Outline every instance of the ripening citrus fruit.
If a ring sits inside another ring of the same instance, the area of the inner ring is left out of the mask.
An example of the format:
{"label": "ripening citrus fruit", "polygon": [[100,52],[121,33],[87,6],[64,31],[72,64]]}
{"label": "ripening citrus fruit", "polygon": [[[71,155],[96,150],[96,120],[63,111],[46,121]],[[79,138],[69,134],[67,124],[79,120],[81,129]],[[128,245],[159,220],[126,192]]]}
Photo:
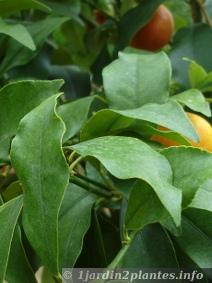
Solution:
{"label": "ripening citrus fruit", "polygon": [[139,49],[143,49],[151,51],[155,51],[161,48],[167,44],[170,40],[171,39],[174,28],[174,22],[172,14],[169,9],[167,9],[164,5],[160,5],[153,16],[147,24],[139,30],[133,38],[131,44],[131,46]]}
{"label": "ripening citrus fruit", "polygon": [[[198,115],[191,113],[187,113],[187,114],[193,125],[195,129],[199,136],[200,142],[196,143],[195,142],[191,142],[193,146],[208,150],[208,151],[212,151],[212,128],[211,126],[205,119]],[[151,140],[158,142],[167,147],[181,145],[177,142],[161,136],[153,135],[155,136],[152,136]],[[163,127],[160,127],[160,131],[161,130],[167,131],[167,129]]]}
{"label": "ripening citrus fruit", "polygon": [[98,24],[102,24],[106,22],[107,18],[106,17],[101,11],[97,10],[94,11],[95,15],[95,19]]}

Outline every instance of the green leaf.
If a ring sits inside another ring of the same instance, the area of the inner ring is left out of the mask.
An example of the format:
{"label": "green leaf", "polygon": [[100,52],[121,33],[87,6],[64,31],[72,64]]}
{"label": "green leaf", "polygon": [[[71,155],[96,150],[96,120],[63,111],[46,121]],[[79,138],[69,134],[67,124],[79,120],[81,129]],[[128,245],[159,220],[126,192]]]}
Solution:
{"label": "green leaf", "polygon": [[8,24],[1,19],[0,20],[0,33],[6,34],[7,35],[13,38],[25,46],[33,51],[37,48],[36,47],[32,38],[30,34],[24,25],[18,24]]}
{"label": "green leaf", "polygon": [[207,75],[207,73],[203,67],[195,62],[196,61],[191,61],[189,67],[188,71],[189,79],[190,83],[192,88],[199,88],[199,86],[204,79]]}
{"label": "green leaf", "polygon": [[56,80],[54,81],[22,81],[9,84],[3,87],[0,91],[0,159],[6,160],[8,157],[11,138],[16,134],[19,123],[22,118],[29,112],[43,101],[54,94],[58,92],[63,83],[63,80]]}
{"label": "green leaf", "polygon": [[24,188],[24,203],[23,220],[24,230],[31,244],[44,263],[54,274],[58,274],[58,215],[65,189],[68,184],[69,174],[69,170],[62,151],[62,138],[65,131],[65,127],[63,122],[57,115],[55,111],[57,95],[46,100],[23,118],[20,124],[18,132],[12,143],[11,152],[12,163],[19,178]]}
{"label": "green leaf", "polygon": [[138,233],[130,243],[122,249],[110,266],[114,267],[125,268],[174,268],[178,267],[178,264],[172,242],[167,232],[163,228],[158,225],[149,225],[143,229],[140,233]]}
{"label": "green leaf", "polygon": [[190,207],[206,210],[211,211],[212,213],[212,200],[211,202],[212,196],[212,179],[209,179],[202,185],[200,187],[197,191],[189,206]]}
{"label": "green leaf", "polygon": [[141,3],[132,9],[129,10],[121,19],[119,23],[118,30],[119,28],[119,36],[117,45],[115,49],[115,53],[116,55],[117,51],[121,50],[128,45],[131,39],[136,32],[142,27],[147,24],[147,23],[153,15],[158,6],[164,2],[164,0],[156,0],[152,1],[148,0],[143,0]]}
{"label": "green leaf", "polygon": [[83,243],[83,239],[90,225],[91,217],[91,210],[94,203],[96,199],[92,194],[72,184],[70,184],[66,191],[63,202],[60,212],[59,219],[59,232],[60,254],[60,269],[66,266],[73,267],[82,249]]}
{"label": "green leaf", "polygon": [[172,96],[171,98],[181,103],[194,111],[199,112],[206,116],[210,117],[211,115],[210,105],[206,100],[203,94],[197,89],[190,89],[188,90],[183,92],[179,94]]}
{"label": "green leaf", "polygon": [[3,1],[1,0],[0,3],[0,16],[4,16],[4,17],[18,12],[22,10],[31,9],[37,9],[47,12],[51,11],[50,10],[50,8],[42,3],[42,2],[35,0],[20,0],[16,1],[12,0]]}
{"label": "green leaf", "polygon": [[182,225],[182,234],[180,237],[176,237],[175,239],[178,244],[183,251],[200,267],[203,268],[211,268],[212,264],[212,238],[205,234],[195,225],[189,219],[183,218]]}
{"label": "green leaf", "polygon": [[103,77],[105,92],[111,108],[119,109],[121,110],[137,108],[147,103],[163,103],[167,101],[169,93],[169,88],[171,77],[171,67],[170,62],[167,56],[163,51],[159,53],[151,54],[119,53],[119,58],[113,62],[103,70]]}
{"label": "green leaf", "polygon": [[0,206],[0,227],[1,225],[0,240],[1,243],[0,248],[0,281],[1,283],[5,279],[5,275],[8,262],[9,255],[14,231],[22,206],[22,204],[23,200],[21,196],[17,198],[12,200]]}
{"label": "green leaf", "polygon": [[16,42],[12,39],[9,40],[7,50],[6,56],[4,58],[0,66],[0,73],[1,77],[4,73],[17,66],[21,66],[29,62],[37,54],[47,38],[52,32],[66,21],[68,20],[68,18],[60,17],[50,17],[43,20],[35,22],[27,26],[27,28],[32,37],[37,48],[36,51],[32,51],[28,49],[27,49],[21,44],[17,42]]}
{"label": "green leaf", "polygon": [[19,226],[17,225],[15,229],[13,238],[11,246],[10,254],[8,264],[6,275],[6,280],[11,283],[20,283],[27,282],[34,283],[38,282],[35,279],[34,273],[28,261],[23,245],[21,238],[21,231]]}
{"label": "green leaf", "polygon": [[212,46],[212,31],[210,27],[206,24],[195,24],[197,25],[192,25],[183,29],[176,33],[173,43],[172,49],[170,53],[170,57],[172,62],[173,70],[174,77],[177,82],[182,84],[188,88],[190,87],[189,83],[188,72],[188,62],[181,60],[185,57],[195,61],[203,67],[207,71],[211,71],[212,67],[211,56],[210,57]]}
{"label": "green leaf", "polygon": [[209,72],[205,78],[202,82],[200,86],[200,88],[202,91],[203,92],[211,92],[212,90],[212,72]]}
{"label": "green leaf", "polygon": [[187,147],[189,148],[181,147],[173,147],[166,149],[162,150],[161,152],[168,160],[171,166],[173,173],[173,185],[181,189],[183,194],[183,206],[185,207],[189,205],[200,186],[204,184],[206,180],[211,178],[212,174],[212,154],[206,151],[200,150],[202,149]]}
{"label": "green leaf", "polygon": [[108,131],[112,132],[121,129],[133,126],[133,120],[131,119],[150,122],[167,128],[176,132],[192,140],[198,141],[198,137],[191,123],[182,108],[176,101],[170,101],[164,104],[148,104],[136,109],[119,111],[117,110],[112,110],[108,109],[97,112],[85,125],[82,131],[81,135],[82,139],[87,139],[95,137],[106,134]]}
{"label": "green leaf", "polygon": [[125,223],[127,228],[131,230],[137,230],[141,229],[148,224],[159,222],[165,216],[167,216],[167,213],[162,204],[155,193],[149,185],[141,181],[137,181],[133,187],[132,191],[130,195],[128,206]]}
{"label": "green leaf", "polygon": [[80,12],[80,8],[81,4],[79,0],[74,0],[64,3],[59,3],[46,0],[44,2],[44,0],[42,1],[52,9],[51,14],[59,15],[69,17],[69,18],[76,17]]}
{"label": "green leaf", "polygon": [[87,97],[76,100],[76,101],[65,104],[58,107],[58,114],[63,120],[66,126],[66,132],[64,136],[63,140],[66,141],[76,135],[80,130],[82,126],[85,122],[87,119],[91,105],[94,100],[97,97],[93,96],[89,96],[91,97]]}
{"label": "green leaf", "polygon": [[146,144],[135,138],[113,136],[108,136],[95,139],[72,146],[72,149],[76,150],[81,156],[92,156],[99,160],[111,174],[120,179],[129,179],[136,178],[141,179],[148,183],[154,190],[162,203],[172,217],[177,226],[180,226],[181,202],[181,192],[171,184],[172,176],[171,168],[168,161]]}

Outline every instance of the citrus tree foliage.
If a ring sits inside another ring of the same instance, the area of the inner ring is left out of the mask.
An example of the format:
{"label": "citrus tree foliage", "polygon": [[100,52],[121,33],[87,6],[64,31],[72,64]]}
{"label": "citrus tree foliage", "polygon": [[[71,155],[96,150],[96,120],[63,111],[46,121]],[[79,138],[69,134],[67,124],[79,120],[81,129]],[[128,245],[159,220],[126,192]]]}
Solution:
{"label": "citrus tree foliage", "polygon": [[[44,269],[42,282],[61,282],[63,267],[183,268],[203,269],[212,267],[212,153],[204,149],[192,146],[201,138],[185,112],[194,112],[208,120],[211,118],[210,97],[212,86],[210,51],[212,33],[208,23],[191,24],[187,9],[184,15],[175,0],[166,1],[175,16],[177,32],[170,47],[155,53],[146,52],[127,47],[132,37],[138,29],[146,24],[162,1],[120,1],[119,5],[114,1],[33,1],[0,1],[0,40],[2,44],[0,70],[1,83],[0,98],[0,282],[19,283],[37,282],[35,275],[39,268]],[[179,146],[165,147],[151,140],[154,134],[178,142]],[[92,13],[94,8],[103,11],[107,21],[100,25],[96,23]]]}

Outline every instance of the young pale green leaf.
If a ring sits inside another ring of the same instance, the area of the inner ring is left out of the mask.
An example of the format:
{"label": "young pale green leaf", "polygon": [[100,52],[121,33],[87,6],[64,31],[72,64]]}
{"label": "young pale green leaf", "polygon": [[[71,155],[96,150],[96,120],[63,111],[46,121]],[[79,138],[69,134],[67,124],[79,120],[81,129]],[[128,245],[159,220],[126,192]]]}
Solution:
{"label": "young pale green leaf", "polygon": [[181,103],[191,109],[197,112],[199,112],[206,116],[210,117],[211,115],[210,105],[206,100],[203,94],[197,89],[191,89],[178,94],[171,97],[171,98]]}
{"label": "young pale green leaf", "polygon": [[18,218],[22,207],[23,199],[22,197],[18,197],[0,206],[0,224],[1,228],[0,235],[0,243],[1,241],[0,250],[0,282],[2,283],[5,278],[5,277],[8,261],[13,235]]}
{"label": "young pale green leaf", "polygon": [[171,147],[160,152],[168,159],[171,166],[173,173],[173,185],[181,189],[183,194],[183,205],[184,207],[188,206],[191,202],[196,193],[200,186],[204,184],[206,180],[210,179],[212,175],[212,154],[206,151],[201,150],[197,148],[187,147],[189,148],[181,147]]}
{"label": "young pale green leaf", "polygon": [[206,210],[211,211],[212,213],[212,179],[209,179],[202,185],[200,187],[197,191],[189,206],[190,207]]}
{"label": "young pale green leaf", "polygon": [[[121,19],[119,23],[118,30],[119,28],[119,36],[116,48],[115,49],[115,56],[119,50],[121,50],[128,45],[131,39],[136,32],[148,22],[153,15],[158,6],[164,2],[164,0],[157,0],[151,1],[147,0],[143,0],[142,3],[140,3],[135,7],[131,9],[126,13],[124,15]],[[129,3],[129,0],[125,2]]]}
{"label": "young pale green leaf", "polygon": [[32,37],[37,48],[36,51],[32,51],[28,49],[27,49],[21,44],[17,42],[16,42],[12,39],[9,40],[6,55],[2,61],[1,65],[0,66],[0,76],[1,76],[12,68],[17,66],[21,66],[27,63],[34,57],[35,57],[45,41],[52,32],[66,21],[68,20],[68,18],[60,17],[50,17],[43,20],[35,22],[27,27],[28,30]]}
{"label": "young pale green leaf", "polygon": [[200,90],[201,88],[202,92],[211,92],[212,90],[212,72],[209,72],[204,80],[203,80],[201,85],[200,86]]}
{"label": "young pale green leaf", "polygon": [[36,47],[32,38],[30,34],[24,25],[18,24],[8,24],[1,19],[0,20],[0,33],[6,34],[7,35],[13,38],[25,46],[33,51],[37,48]]}
{"label": "young pale green leaf", "polygon": [[178,264],[174,248],[170,238],[167,232],[159,225],[149,225],[136,235],[129,244],[122,248],[120,252],[114,260],[109,267],[130,268],[174,268],[178,267]]}
{"label": "young pale green leaf", "polygon": [[128,110],[115,110],[109,109],[100,111],[95,114],[87,123],[83,129],[81,135],[82,139],[87,139],[95,137],[106,134],[108,131],[113,132],[117,130],[133,127],[133,121],[138,120],[150,122],[167,128],[188,138],[192,140],[198,141],[198,136],[192,125],[182,108],[176,101],[170,101],[164,104],[147,104],[139,108]]}
{"label": "young pale green leaf", "polygon": [[31,9],[37,9],[47,12],[51,11],[50,10],[50,8],[41,2],[37,0],[20,0],[16,1],[12,0],[9,0],[5,1],[0,1],[0,16],[4,16],[4,17],[18,12],[22,10]]}
{"label": "young pale green leaf", "polygon": [[178,237],[174,238],[180,247],[184,252],[186,254],[201,268],[211,268],[212,264],[212,238],[199,229],[199,227],[195,225],[192,221],[187,218],[183,217],[182,224],[182,235]]}
{"label": "young pale green leaf", "polygon": [[167,212],[164,208],[158,197],[152,189],[148,184],[141,181],[137,181],[133,187],[129,200],[125,223],[127,228],[131,230],[137,230],[141,229],[148,224],[159,222],[165,216],[167,216]]}
{"label": "young pale green leaf", "polygon": [[49,98],[25,116],[21,121],[18,132],[12,143],[11,152],[12,163],[24,189],[24,203],[23,220],[24,230],[31,244],[44,263],[54,274],[58,274],[58,215],[65,190],[68,184],[69,176],[69,170],[62,151],[62,138],[65,131],[64,124],[55,111],[57,95]]}
{"label": "young pale green leaf", "polygon": [[191,61],[188,70],[188,74],[190,83],[192,88],[199,88],[199,86],[207,75],[207,73],[205,69],[200,65],[194,61]]}
{"label": "young pale green leaf", "polygon": [[66,266],[73,267],[82,249],[83,243],[83,239],[90,225],[91,217],[91,209],[96,199],[92,194],[72,184],[70,184],[66,191],[64,198],[63,203],[61,207],[59,218],[59,235],[60,257],[60,269]]}
{"label": "young pale green leaf", "polygon": [[19,226],[17,225],[15,229],[12,241],[9,259],[7,269],[6,276],[6,280],[11,283],[25,283],[23,282],[38,283],[35,279],[34,273],[30,265],[25,252],[21,238],[21,231]]}
{"label": "young pale green leaf", "polygon": [[95,96],[89,96],[91,97],[87,97],[76,100],[76,101],[65,104],[58,107],[58,114],[62,119],[64,122],[66,126],[66,132],[64,136],[63,140],[66,141],[76,135],[80,130],[82,126],[85,122],[87,119],[91,105],[95,98]]}
{"label": "young pale green leaf", "polygon": [[113,62],[103,70],[103,77],[105,92],[111,108],[123,110],[137,108],[147,103],[165,103],[168,99],[171,76],[171,67],[169,59],[163,51],[159,53],[151,54],[134,54],[120,53],[119,58]]}
{"label": "young pale green leaf", "polygon": [[7,159],[9,151],[10,144],[12,137],[16,134],[18,126],[20,121],[25,115],[42,102],[49,97],[58,92],[63,83],[63,80],[56,80],[54,81],[21,81],[9,84],[4,87],[0,90],[0,159]]}
{"label": "young pale green leaf", "polygon": [[73,149],[83,156],[92,156],[99,160],[111,174],[120,179],[129,179],[136,178],[141,179],[148,183],[153,188],[163,205],[172,217],[177,226],[180,226],[181,206],[181,191],[171,185],[172,179],[172,171],[168,161],[146,144],[138,139],[128,137],[114,136],[108,136],[106,137],[102,137],[88,141],[72,146]]}

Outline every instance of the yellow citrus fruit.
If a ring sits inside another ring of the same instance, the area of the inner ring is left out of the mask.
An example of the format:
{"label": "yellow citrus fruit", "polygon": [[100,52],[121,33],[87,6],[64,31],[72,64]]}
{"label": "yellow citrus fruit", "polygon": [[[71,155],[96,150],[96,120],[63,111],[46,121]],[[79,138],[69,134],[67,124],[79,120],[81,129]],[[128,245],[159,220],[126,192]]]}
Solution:
{"label": "yellow citrus fruit", "polygon": [[[198,143],[191,141],[191,143],[193,146],[208,150],[208,151],[212,151],[212,128],[210,124],[205,119],[200,116],[196,114],[191,113],[187,113],[188,116],[196,131],[199,136],[200,141]],[[151,137],[151,140],[158,142],[163,145],[167,147],[173,146],[177,146],[181,145],[177,142],[162,136],[155,135]],[[166,131],[169,130],[163,127],[159,127],[160,130]]]}

